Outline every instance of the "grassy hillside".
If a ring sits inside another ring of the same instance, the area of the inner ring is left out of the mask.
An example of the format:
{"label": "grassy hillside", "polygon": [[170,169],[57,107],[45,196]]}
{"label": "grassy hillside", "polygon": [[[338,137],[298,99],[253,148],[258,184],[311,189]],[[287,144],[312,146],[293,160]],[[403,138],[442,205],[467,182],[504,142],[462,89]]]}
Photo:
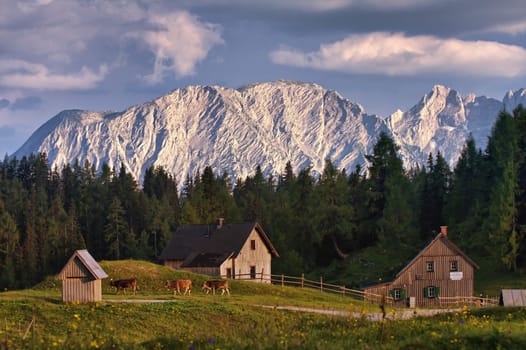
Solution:
{"label": "grassy hillside", "polygon": [[[363,317],[341,317],[280,310],[276,308],[263,308],[256,305],[297,305],[351,311],[378,311],[376,306],[369,306],[344,296],[322,293],[316,290],[264,285],[248,282],[232,281],[232,296],[206,295],[195,287],[192,296],[174,296],[162,286],[165,279],[189,277],[198,285],[206,277],[184,273],[150,263],[131,261],[101,262],[105,271],[113,278],[136,277],[139,281],[139,293],[129,299],[165,299],[163,303],[104,302],[83,305],[63,304],[60,300],[60,284],[51,277],[31,290],[5,292],[0,294],[0,314],[4,323],[0,329],[0,342],[5,342],[9,348],[62,349],[332,349],[339,348],[374,349],[447,349],[468,348],[493,349],[497,348],[518,349],[526,347],[526,336],[523,331],[526,320],[526,310],[497,308],[493,309],[464,310],[453,314],[433,318],[402,321],[369,322]],[[116,295],[105,280],[103,299],[125,298]],[[28,327],[33,319],[37,322],[35,328]]]}

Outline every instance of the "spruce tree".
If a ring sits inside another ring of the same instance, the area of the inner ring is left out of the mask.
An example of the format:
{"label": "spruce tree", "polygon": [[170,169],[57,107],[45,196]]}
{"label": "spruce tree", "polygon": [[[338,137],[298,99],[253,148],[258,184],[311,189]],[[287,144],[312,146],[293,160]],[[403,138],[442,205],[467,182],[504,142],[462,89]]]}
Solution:
{"label": "spruce tree", "polygon": [[11,216],[5,209],[4,203],[0,201],[0,290],[15,288],[17,286],[16,275],[17,273],[15,265],[17,261],[17,257],[20,252],[20,236],[14,220]]}
{"label": "spruce tree", "polygon": [[316,187],[317,208],[314,212],[315,229],[319,234],[319,242],[312,242],[319,244],[325,243],[333,254],[329,255],[322,251],[318,260],[325,264],[330,263],[336,257],[342,259],[346,258],[349,252],[352,248],[356,229],[355,222],[354,210],[349,204],[349,200],[350,190],[345,172],[341,172],[335,167],[330,159],[328,159],[320,179]]}
{"label": "spruce tree", "polygon": [[507,269],[516,270],[516,261],[518,253],[518,247],[516,240],[519,233],[517,225],[518,211],[516,199],[519,192],[518,183],[519,163],[517,157],[518,153],[518,133],[513,117],[505,112],[501,112],[498,117],[489,140],[486,153],[488,176],[490,183],[488,189],[489,194],[488,213],[484,220],[482,229],[489,234],[489,239],[492,247],[487,249],[493,254],[497,261]]}
{"label": "spruce tree", "polygon": [[104,239],[106,246],[106,258],[118,260],[121,259],[121,255],[124,242],[123,241],[129,229],[125,219],[125,210],[124,210],[118,197],[114,197],[110,205],[107,217],[107,221],[104,230]]}

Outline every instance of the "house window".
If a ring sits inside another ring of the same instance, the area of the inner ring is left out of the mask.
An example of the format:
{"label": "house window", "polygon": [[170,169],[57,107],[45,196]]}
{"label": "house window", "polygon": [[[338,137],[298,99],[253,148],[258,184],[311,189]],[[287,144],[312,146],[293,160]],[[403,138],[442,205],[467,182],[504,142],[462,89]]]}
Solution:
{"label": "house window", "polygon": [[227,268],[226,271],[226,277],[228,278],[232,278],[232,270],[231,268]]}
{"label": "house window", "polygon": [[250,266],[250,279],[256,279],[256,266]]}
{"label": "house window", "polygon": [[458,270],[458,261],[456,260],[452,260],[454,261],[450,261],[450,271],[453,272],[457,272]]}
{"label": "house window", "polygon": [[424,297],[427,298],[434,298],[438,297],[439,293],[439,288],[435,286],[429,286],[424,288]]}
{"label": "house window", "polygon": [[251,250],[255,250],[256,248],[256,242],[255,240],[251,240],[250,243]]}
{"label": "house window", "polygon": [[395,288],[391,290],[390,294],[394,301],[397,301],[405,299],[405,290],[401,288]]}
{"label": "house window", "polygon": [[427,261],[426,264],[426,271],[429,272],[434,272],[434,262],[432,261]]}

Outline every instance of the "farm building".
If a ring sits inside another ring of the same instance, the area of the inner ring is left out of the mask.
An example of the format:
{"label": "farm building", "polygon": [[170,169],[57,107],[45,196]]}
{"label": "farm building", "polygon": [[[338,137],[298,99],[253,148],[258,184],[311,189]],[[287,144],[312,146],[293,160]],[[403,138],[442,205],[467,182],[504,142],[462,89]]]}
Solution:
{"label": "farm building", "polygon": [[403,306],[407,304],[411,306],[432,306],[447,305],[455,302],[462,298],[470,298],[474,296],[474,271],[480,267],[447,238],[447,226],[442,226],[441,231],[415,258],[398,273],[393,281],[364,288],[366,293],[391,297],[395,305]]}
{"label": "farm building", "polygon": [[102,300],[102,285],[101,280],[108,277],[106,273],[94,259],[87,250],[76,250],[56,278],[62,280],[62,300],[65,302],[93,302]]}
{"label": "farm building", "polygon": [[166,266],[198,273],[235,279],[248,279],[267,282],[271,279],[263,277],[271,275],[271,259],[279,255],[260,225],[254,222],[242,223],[231,223],[225,224],[221,218],[217,224],[207,224],[185,225],[180,226],[162,253],[160,258]]}

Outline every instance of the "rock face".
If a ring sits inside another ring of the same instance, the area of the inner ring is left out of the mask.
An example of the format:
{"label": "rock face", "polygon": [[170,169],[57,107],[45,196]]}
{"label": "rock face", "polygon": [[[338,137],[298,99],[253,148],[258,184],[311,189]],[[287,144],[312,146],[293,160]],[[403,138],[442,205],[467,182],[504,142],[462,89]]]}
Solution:
{"label": "rock face", "polygon": [[82,164],[87,160],[99,169],[104,162],[113,168],[124,164],[140,183],[146,169],[153,165],[160,165],[175,176],[181,189],[187,175],[192,175],[210,165],[216,174],[228,173],[232,179],[243,178],[254,173],[256,166],[260,165],[265,175],[281,173],[289,160],[296,172],[308,166],[317,172],[322,172],[326,159],[331,159],[337,167],[352,170],[358,164],[365,164],[365,155],[370,154],[380,132],[387,132],[401,148],[401,155],[406,165],[424,164],[429,153],[440,151],[452,166],[456,161],[468,135],[472,133],[479,147],[483,148],[497,114],[504,108],[511,110],[520,103],[526,103],[526,93],[524,89],[506,95],[503,102],[490,98],[471,95],[462,98],[458,92],[443,86],[436,86],[407,112],[397,111],[387,118],[367,114],[361,105],[344,98],[335,91],[325,89],[315,84],[286,81],[252,84],[237,90],[218,86],[191,86],[175,90],[152,101],[134,106],[122,112],[94,112],[78,110],[63,111],[39,128],[14,155],[18,158],[31,153],[46,152],[52,167],[59,167],[77,160]]}

